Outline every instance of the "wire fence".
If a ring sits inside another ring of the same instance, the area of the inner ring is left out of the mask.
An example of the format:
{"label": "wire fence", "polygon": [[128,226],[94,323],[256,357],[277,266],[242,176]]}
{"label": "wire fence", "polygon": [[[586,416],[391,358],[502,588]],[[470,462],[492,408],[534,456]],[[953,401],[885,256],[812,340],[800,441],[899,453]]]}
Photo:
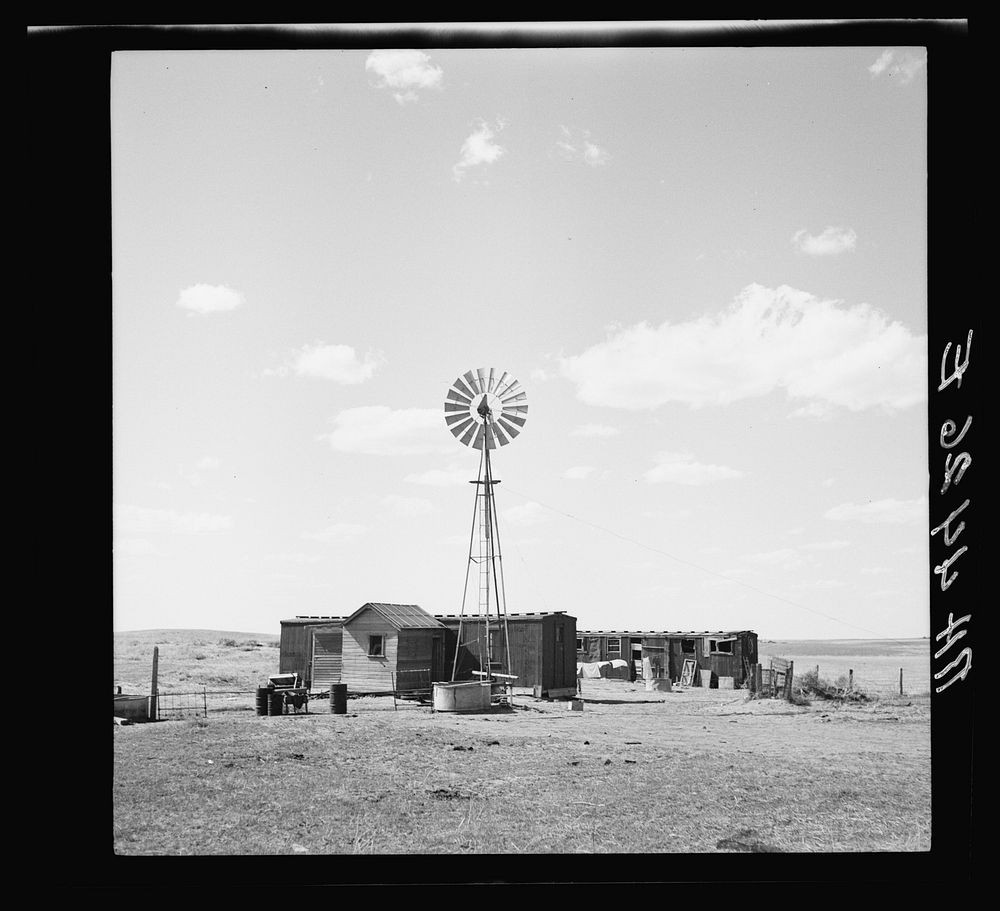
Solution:
{"label": "wire fence", "polygon": [[[157,720],[180,720],[224,713],[257,713],[256,693],[249,693],[241,691],[215,691],[203,689],[198,691],[159,693],[155,700]],[[395,711],[430,704],[430,692],[396,691],[387,690],[370,692],[351,692],[347,694],[349,711]],[[285,713],[313,713],[328,714],[332,712],[330,692],[310,693],[308,700],[298,711],[288,706]]]}

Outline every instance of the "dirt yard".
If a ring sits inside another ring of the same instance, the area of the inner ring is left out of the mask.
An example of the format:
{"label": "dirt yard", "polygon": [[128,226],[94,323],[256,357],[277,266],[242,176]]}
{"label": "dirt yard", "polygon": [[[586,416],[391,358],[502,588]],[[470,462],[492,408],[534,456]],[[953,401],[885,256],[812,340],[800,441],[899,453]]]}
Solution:
{"label": "dirt yard", "polygon": [[120,855],[257,854],[796,852],[923,851],[930,847],[930,710],[928,697],[907,697],[843,706],[820,701],[804,707],[777,700],[747,701],[744,691],[688,689],[658,694],[624,681],[583,680],[584,711],[523,696],[512,711],[478,715],[435,714],[429,706],[402,702],[395,712],[389,698],[351,698],[346,715],[332,715],[326,701],[313,701],[309,714],[258,718],[249,698],[245,709],[184,720],[118,727],[114,731],[114,850]]}

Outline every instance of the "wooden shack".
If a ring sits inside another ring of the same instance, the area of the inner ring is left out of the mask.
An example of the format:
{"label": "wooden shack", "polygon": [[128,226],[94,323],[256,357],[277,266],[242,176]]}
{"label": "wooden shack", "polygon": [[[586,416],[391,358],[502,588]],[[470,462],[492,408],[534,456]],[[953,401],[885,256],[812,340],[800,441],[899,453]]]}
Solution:
{"label": "wooden shack", "polygon": [[[576,638],[576,618],[561,611],[517,614],[508,614],[506,624],[511,666],[505,672],[517,676],[512,686],[515,693],[528,693],[538,697],[555,698],[574,695],[576,691],[576,655],[573,645]],[[474,671],[480,670],[480,640],[485,633],[485,626],[474,617],[461,618],[457,615],[435,615],[448,630],[447,651],[447,673],[450,678],[456,652],[458,648],[456,679],[472,679]],[[489,630],[493,641],[491,652],[494,656],[505,655],[504,630],[493,617]],[[462,643],[457,642],[460,619],[462,623]]]}
{"label": "wooden shack", "polygon": [[445,649],[446,630],[442,623],[416,605],[366,603],[342,622],[342,661],[341,682],[346,684],[350,693],[381,693],[429,690],[432,682],[446,680]]}
{"label": "wooden shack", "polygon": [[736,688],[744,684],[758,660],[758,638],[756,633],[748,630],[732,631],[610,631],[598,630],[577,632],[577,661],[588,663],[619,658],[628,662],[632,679],[642,674],[643,659],[649,659],[654,675],[668,677],[675,682],[679,682],[685,659],[695,659],[699,670],[712,671],[718,677],[732,677]]}
{"label": "wooden shack", "polygon": [[281,622],[279,661],[279,673],[297,673],[303,681],[303,685],[315,692],[328,689],[330,684],[340,682],[342,670],[342,629],[344,618],[336,616],[299,616]]}

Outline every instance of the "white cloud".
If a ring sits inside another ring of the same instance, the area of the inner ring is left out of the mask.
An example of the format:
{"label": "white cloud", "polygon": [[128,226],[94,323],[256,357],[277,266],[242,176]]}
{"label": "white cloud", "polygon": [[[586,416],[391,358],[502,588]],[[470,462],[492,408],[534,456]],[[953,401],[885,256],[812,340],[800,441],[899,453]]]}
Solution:
{"label": "white cloud", "polygon": [[836,483],[836,479],[832,477],[826,479],[821,482],[821,486],[825,488],[830,488]]}
{"label": "white cloud", "polygon": [[743,472],[727,467],[695,462],[693,455],[684,453],[659,452],[656,457],[657,465],[643,474],[649,483],[667,482],[688,485],[700,485],[722,480],[738,478],[743,476]]}
{"label": "white cloud", "polygon": [[476,479],[472,476],[475,472],[466,467],[450,466],[446,469],[431,469],[421,472],[408,474],[403,480],[406,482],[436,487],[460,486]]}
{"label": "white cloud", "polygon": [[348,543],[367,533],[367,528],[362,525],[347,523],[336,523],[316,532],[303,533],[302,537],[329,545]]}
{"label": "white cloud", "polygon": [[354,348],[347,345],[328,345],[321,341],[310,344],[306,344],[300,349],[290,354],[285,364],[277,368],[269,368],[264,371],[265,375],[276,375],[283,376],[292,373],[298,376],[316,377],[348,385],[359,384],[371,378],[385,360],[380,353],[368,352],[363,360],[359,359]]}
{"label": "white cloud", "polygon": [[548,517],[546,510],[539,503],[532,501],[519,506],[508,508],[502,514],[505,521],[511,525],[525,527],[535,525],[545,521]]}
{"label": "white cloud", "polygon": [[574,129],[560,125],[560,138],[555,141],[559,156],[566,160],[574,160],[581,161],[593,167],[605,165],[611,157],[607,150],[590,141],[590,131]]}
{"label": "white cloud", "polygon": [[627,328],[613,327],[606,340],[559,362],[562,375],[577,385],[577,396],[587,404],[636,410],[654,408],[668,402],[682,402],[692,407],[722,405],[784,389],[788,397],[827,403],[856,410],[879,406],[886,410],[906,408],[924,400],[926,383],[926,336],[917,336],[865,303],[849,307],[785,286],[771,289],[755,284],[746,287],[726,311],[676,324],[666,322],[655,328],[644,322]]}
{"label": "white cloud", "polygon": [[591,437],[610,437],[619,435],[620,431],[618,428],[606,425],[596,424],[586,424],[584,425],[578,425],[572,432],[572,436]]}
{"label": "white cloud", "polygon": [[378,77],[377,87],[391,89],[395,100],[401,104],[417,101],[419,97],[418,90],[440,89],[443,77],[443,69],[431,64],[429,55],[418,50],[392,49],[372,51],[366,60],[365,69]]}
{"label": "white cloud", "polygon": [[176,302],[176,306],[204,315],[215,312],[231,311],[239,307],[245,302],[241,293],[226,286],[216,286],[205,284],[197,284],[182,290]]}
{"label": "white cloud", "polygon": [[493,141],[495,136],[495,132],[499,132],[506,124],[502,119],[498,119],[494,126],[482,120],[477,129],[465,139],[461,148],[461,157],[458,163],[453,166],[452,173],[455,180],[460,181],[468,168],[475,167],[482,164],[490,164],[494,162],[505,153],[505,149]]}
{"label": "white cloud", "polygon": [[832,255],[855,250],[857,239],[857,233],[852,229],[829,226],[820,235],[811,235],[804,229],[799,230],[792,238],[792,242],[801,252],[817,256]]}
{"label": "white cloud", "polygon": [[437,509],[432,502],[423,498],[414,498],[395,495],[389,495],[381,499],[382,504],[397,516],[407,518],[425,516],[434,513]]}
{"label": "white cloud", "polygon": [[573,480],[581,480],[585,479],[593,473],[596,469],[591,466],[575,466],[569,468],[563,473],[563,478]]}
{"label": "white cloud", "polygon": [[898,54],[890,49],[886,49],[868,69],[874,79],[885,73],[897,84],[905,85],[912,81],[915,76],[926,63],[926,56],[918,55],[905,50]]}
{"label": "white cloud", "polygon": [[829,510],[824,514],[824,518],[840,521],[859,521],[864,523],[897,524],[926,520],[928,505],[926,496],[915,499],[902,501],[890,498],[858,504],[852,503],[841,504]]}
{"label": "white cloud", "polygon": [[180,513],[172,509],[157,509],[124,504],[115,507],[115,520],[116,531],[128,536],[142,536],[159,533],[178,534],[203,534],[228,530],[233,527],[233,519],[228,516],[216,515],[205,513]]}
{"label": "white cloud", "polygon": [[327,441],[334,450],[375,455],[409,455],[439,452],[453,452],[460,444],[451,436],[443,419],[443,412],[437,409],[393,409],[386,406],[363,406],[342,411],[333,419],[334,429],[329,433],[320,435],[319,439]]}

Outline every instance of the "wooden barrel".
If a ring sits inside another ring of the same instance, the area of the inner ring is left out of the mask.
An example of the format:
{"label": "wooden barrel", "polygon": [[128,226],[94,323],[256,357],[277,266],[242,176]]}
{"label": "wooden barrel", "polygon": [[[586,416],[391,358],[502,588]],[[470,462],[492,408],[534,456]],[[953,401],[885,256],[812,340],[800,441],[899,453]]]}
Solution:
{"label": "wooden barrel", "polygon": [[269,688],[265,686],[263,687],[258,687],[256,691],[256,714],[259,716],[266,716],[268,713],[268,698]]}
{"label": "wooden barrel", "polygon": [[270,716],[278,716],[283,714],[284,706],[284,693],[278,692],[269,692],[267,699],[267,714]]}
{"label": "wooden barrel", "polygon": [[347,708],[347,685],[343,683],[332,683],[330,686],[330,705],[332,714],[346,714]]}

